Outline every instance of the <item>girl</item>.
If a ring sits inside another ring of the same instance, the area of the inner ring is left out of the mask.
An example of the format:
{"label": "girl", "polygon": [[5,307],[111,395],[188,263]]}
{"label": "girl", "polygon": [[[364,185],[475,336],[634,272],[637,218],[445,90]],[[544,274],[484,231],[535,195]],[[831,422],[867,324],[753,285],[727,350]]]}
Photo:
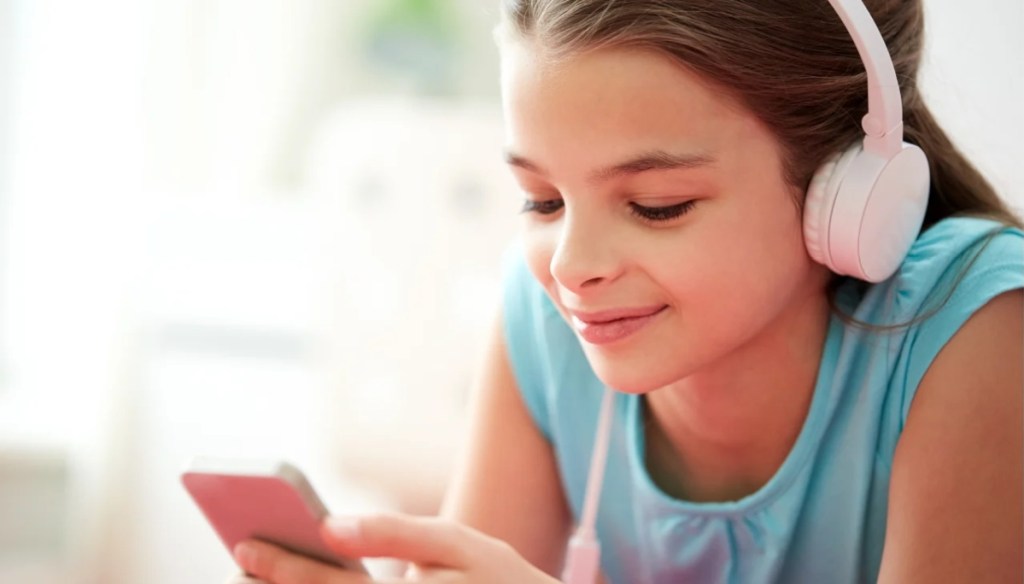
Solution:
{"label": "girl", "polygon": [[[836,156],[864,139],[859,121],[868,109],[866,70],[848,30],[825,1],[507,0],[499,32],[509,163],[525,194],[523,242],[507,258],[504,303],[473,402],[472,435],[440,519],[387,516],[331,519],[323,528],[326,541],[348,555],[398,557],[414,562],[409,577],[422,582],[555,582],[571,528],[581,517],[602,396],[611,387],[613,415],[603,489],[596,514],[603,580],[616,583],[737,582],[1019,582],[1022,578],[1022,340],[1024,269],[1020,223],[935,123],[915,84],[922,43],[921,0],[868,0],[892,58],[903,104],[904,138],[927,155],[931,182],[922,230],[892,274],[874,285],[826,268],[828,241],[813,218],[823,216],[819,193],[850,159]],[[262,544],[241,545],[236,555],[248,573],[277,584],[366,582],[368,577],[340,572]]]}

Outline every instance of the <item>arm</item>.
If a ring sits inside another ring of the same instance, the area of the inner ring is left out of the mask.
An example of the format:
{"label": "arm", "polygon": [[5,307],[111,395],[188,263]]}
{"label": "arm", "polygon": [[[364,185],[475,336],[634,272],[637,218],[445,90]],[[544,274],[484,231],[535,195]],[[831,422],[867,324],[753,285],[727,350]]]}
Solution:
{"label": "arm", "polygon": [[879,581],[884,584],[995,582],[1021,582],[1024,578],[1024,531],[1022,511],[1024,444],[1022,357],[1024,350],[1024,292],[1016,290],[999,296],[976,312],[941,350],[921,381],[895,454],[890,490],[887,530]]}
{"label": "arm", "polygon": [[563,495],[552,448],[534,423],[520,395],[508,358],[504,340],[503,318],[499,317],[490,335],[481,371],[477,378],[470,406],[470,427],[459,462],[444,503],[442,515],[467,525],[509,543],[526,559],[549,574],[556,575],[560,569],[571,524],[569,511]]}

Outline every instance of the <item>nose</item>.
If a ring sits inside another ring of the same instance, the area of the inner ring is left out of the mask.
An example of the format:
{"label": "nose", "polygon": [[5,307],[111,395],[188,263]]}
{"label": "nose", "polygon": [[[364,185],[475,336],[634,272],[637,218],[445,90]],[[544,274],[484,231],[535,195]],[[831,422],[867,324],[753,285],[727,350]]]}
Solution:
{"label": "nose", "polygon": [[577,212],[573,213],[567,208],[566,213],[550,264],[550,271],[554,279],[564,288],[574,293],[579,294],[614,280],[621,270],[621,262],[615,251],[610,230],[594,218],[589,218]]}

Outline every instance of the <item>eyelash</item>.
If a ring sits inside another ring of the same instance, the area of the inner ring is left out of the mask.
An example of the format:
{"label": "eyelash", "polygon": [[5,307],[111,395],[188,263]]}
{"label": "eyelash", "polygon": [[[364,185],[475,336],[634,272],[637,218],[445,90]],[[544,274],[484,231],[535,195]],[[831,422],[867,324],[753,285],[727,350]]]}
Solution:
{"label": "eyelash", "polygon": [[520,212],[525,213],[537,213],[543,215],[549,215],[555,213],[564,206],[564,202],[560,199],[552,199],[541,201],[537,201],[526,199]]}
{"label": "eyelash", "polygon": [[669,221],[677,218],[689,212],[696,205],[696,200],[690,200],[685,202],[663,207],[647,207],[632,203],[629,204],[632,213],[636,216],[646,221],[655,222]]}
{"label": "eyelash", "polygon": [[[631,213],[640,219],[650,222],[663,222],[678,218],[691,210],[696,205],[696,200],[690,200],[685,202],[663,207],[648,207],[633,203],[629,203]],[[521,212],[526,213],[537,213],[543,215],[550,215],[556,213],[565,205],[561,199],[550,199],[542,201],[525,200]]]}

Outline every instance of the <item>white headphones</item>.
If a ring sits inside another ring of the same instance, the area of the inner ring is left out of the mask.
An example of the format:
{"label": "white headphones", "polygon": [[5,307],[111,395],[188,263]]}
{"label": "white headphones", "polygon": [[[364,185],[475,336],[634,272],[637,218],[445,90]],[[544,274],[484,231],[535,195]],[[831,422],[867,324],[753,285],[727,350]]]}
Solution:
{"label": "white headphones", "polygon": [[[895,272],[918,234],[924,218],[930,183],[927,159],[919,147],[903,142],[902,103],[893,65],[881,34],[861,0],[829,0],[855,42],[868,76],[869,110],[862,121],[865,139],[819,167],[809,186],[804,208],[804,235],[810,256],[835,272],[873,282],[884,280]],[[567,584],[594,584],[600,568],[600,547],[596,535],[596,520],[614,408],[613,391],[606,388],[601,408],[581,520],[568,546],[562,581]]]}
{"label": "white headphones", "polygon": [[810,256],[834,272],[872,282],[884,280],[896,271],[920,231],[926,209],[930,183],[928,163],[923,151],[916,146],[903,142],[902,101],[893,64],[881,34],[861,0],[829,0],[853,39],[865,67],[868,79],[868,112],[861,121],[865,136],[862,142],[831,158],[818,169],[809,185],[804,208],[804,240]]}

